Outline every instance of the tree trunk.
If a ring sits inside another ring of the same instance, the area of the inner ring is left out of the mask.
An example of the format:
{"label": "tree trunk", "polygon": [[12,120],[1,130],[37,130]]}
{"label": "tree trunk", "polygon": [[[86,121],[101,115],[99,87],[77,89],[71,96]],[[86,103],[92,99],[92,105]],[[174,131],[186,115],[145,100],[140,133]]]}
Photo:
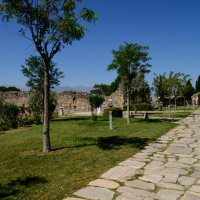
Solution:
{"label": "tree trunk", "polygon": [[44,113],[43,136],[43,152],[50,152],[51,150],[50,138],[49,129],[49,102],[50,92],[49,77],[49,73],[50,61],[46,61],[44,62],[45,66],[44,83]]}
{"label": "tree trunk", "polygon": [[130,121],[130,100],[129,89],[127,89],[127,122],[129,125]]}

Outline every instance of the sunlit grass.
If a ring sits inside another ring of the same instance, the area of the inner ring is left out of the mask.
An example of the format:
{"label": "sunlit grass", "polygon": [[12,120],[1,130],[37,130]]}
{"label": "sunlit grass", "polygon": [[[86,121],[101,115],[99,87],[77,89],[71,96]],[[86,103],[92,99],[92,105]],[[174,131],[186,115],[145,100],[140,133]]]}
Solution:
{"label": "sunlit grass", "polygon": [[126,124],[126,120],[121,118],[114,119],[113,124],[113,130],[109,131],[109,124],[106,118],[100,117],[97,122],[92,122],[88,117],[70,118],[51,122],[51,140],[53,152],[47,154],[41,153],[42,145],[42,126],[36,126],[9,131],[0,135],[0,199],[53,199],[57,200],[62,199],[65,195],[69,195],[81,187],[86,186],[88,182],[97,178],[108,169],[114,166],[121,161],[131,156],[136,152],[175,126],[175,124],[168,122],[161,122],[154,120],[145,121],[140,119],[132,119],[129,125]]}

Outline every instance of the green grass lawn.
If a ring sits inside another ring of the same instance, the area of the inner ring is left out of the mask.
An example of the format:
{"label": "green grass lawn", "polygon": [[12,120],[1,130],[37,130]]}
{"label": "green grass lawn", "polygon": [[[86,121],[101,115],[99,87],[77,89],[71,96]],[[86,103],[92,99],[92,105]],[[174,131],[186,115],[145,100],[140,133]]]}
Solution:
{"label": "green grass lawn", "polygon": [[188,116],[192,113],[188,111],[184,111],[186,112],[163,112],[161,113],[157,112],[159,113],[155,113],[149,114],[150,119],[152,116],[152,118],[154,117],[169,118],[170,115],[170,118],[183,118]]}
{"label": "green grass lawn", "polygon": [[104,172],[118,163],[126,159],[169,130],[176,126],[173,122],[162,122],[154,120],[144,121],[140,119],[132,119],[131,124],[127,125],[125,119],[120,118],[113,121],[113,131],[109,131],[107,118],[99,117],[98,122],[93,122],[89,119],[85,117],[80,118],[72,118],[57,120],[51,122],[51,140],[53,151],[48,154],[41,153],[42,145],[42,126],[38,125],[27,128],[23,128],[8,131],[0,135],[0,199],[33,199],[38,200],[53,199],[58,200],[71,194],[81,187],[86,186],[88,182],[97,178]]}

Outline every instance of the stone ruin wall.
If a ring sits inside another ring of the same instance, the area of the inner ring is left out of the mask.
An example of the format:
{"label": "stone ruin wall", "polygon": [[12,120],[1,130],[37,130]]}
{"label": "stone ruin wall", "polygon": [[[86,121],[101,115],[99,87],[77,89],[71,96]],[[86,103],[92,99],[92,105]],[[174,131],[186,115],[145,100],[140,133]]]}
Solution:
{"label": "stone ruin wall", "polygon": [[[88,99],[89,95],[88,93],[84,92],[79,92],[65,91],[61,93],[57,93],[57,101],[56,110],[54,111],[58,112],[60,107],[64,109],[64,114],[67,114],[79,112],[88,112],[90,111],[90,107]],[[28,106],[29,98],[31,94],[30,92],[20,91],[22,92],[14,91],[12,92],[4,92],[3,95],[5,99],[5,101],[11,103],[15,104],[19,106],[23,106],[27,107]],[[110,106],[122,108],[123,106],[124,101],[123,96],[121,92],[117,90],[117,91],[107,97],[105,97],[105,101],[102,105],[101,113],[106,108],[110,107]]]}
{"label": "stone ruin wall", "polygon": [[64,108],[64,114],[66,114],[78,112],[86,112],[90,111],[90,107],[88,99],[89,95],[88,93],[84,92],[73,92],[65,91],[61,93],[58,93],[57,96],[57,101],[56,110],[58,110],[60,108]]}
{"label": "stone ruin wall", "polygon": [[12,91],[8,92],[4,92],[3,94],[5,101],[5,102],[12,103],[19,106],[23,106],[27,107],[28,105],[29,98],[31,94],[30,92],[20,91],[21,92],[17,91]]}

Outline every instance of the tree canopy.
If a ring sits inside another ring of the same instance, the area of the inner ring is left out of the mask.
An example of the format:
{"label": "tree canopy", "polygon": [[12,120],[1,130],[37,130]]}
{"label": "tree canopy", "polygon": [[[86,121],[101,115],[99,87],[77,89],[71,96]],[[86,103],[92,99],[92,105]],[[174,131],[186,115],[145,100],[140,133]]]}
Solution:
{"label": "tree canopy", "polygon": [[[120,82],[123,86],[123,90],[125,95],[126,95],[127,101],[127,111],[129,114],[130,94],[132,92],[138,91],[141,87],[140,81],[144,74],[150,72],[150,69],[151,65],[149,64],[150,58],[148,53],[149,47],[145,46],[141,46],[137,44],[127,43],[124,44],[126,45],[120,45],[118,50],[112,50],[113,55],[114,59],[113,59],[111,64],[107,66],[107,70],[116,70],[119,78],[120,78]],[[127,122],[128,124],[129,122],[129,115],[128,113]]]}
{"label": "tree canopy", "polygon": [[198,92],[200,92],[200,75],[199,75],[196,81],[195,87],[195,91]]}
{"label": "tree canopy", "polygon": [[[26,84],[30,89],[31,91],[35,91],[40,92],[43,94],[44,90],[44,64],[42,58],[39,56],[32,56],[25,60],[25,65],[22,65],[21,67],[22,69],[21,70],[22,74],[28,78],[28,80]],[[64,73],[58,70],[60,69],[56,68],[56,64],[52,61],[49,67],[49,79],[50,89],[52,89],[59,85],[60,83],[60,79],[64,77]]]}

